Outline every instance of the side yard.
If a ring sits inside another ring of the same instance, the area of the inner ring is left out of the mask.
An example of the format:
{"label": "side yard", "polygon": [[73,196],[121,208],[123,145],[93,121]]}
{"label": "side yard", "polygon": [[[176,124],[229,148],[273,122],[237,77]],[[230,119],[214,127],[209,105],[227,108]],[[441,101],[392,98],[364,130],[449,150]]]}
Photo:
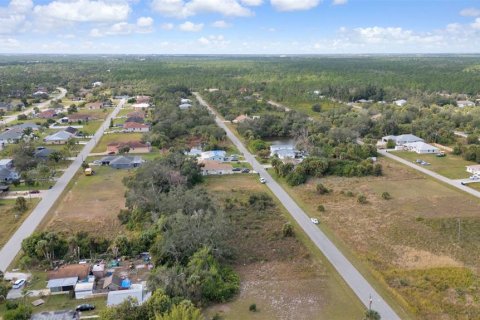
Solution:
{"label": "side yard", "polygon": [[40,199],[29,199],[26,197],[28,209],[23,213],[17,215],[17,213],[14,209],[15,204],[15,200],[0,199],[0,248],[4,245],[16,230],[23,222],[28,216],[38,203]]}

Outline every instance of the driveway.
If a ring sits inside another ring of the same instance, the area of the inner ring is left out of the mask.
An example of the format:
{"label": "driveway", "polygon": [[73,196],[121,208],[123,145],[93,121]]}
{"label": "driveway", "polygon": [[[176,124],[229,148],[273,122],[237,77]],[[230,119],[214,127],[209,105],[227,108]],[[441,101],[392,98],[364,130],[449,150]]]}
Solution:
{"label": "driveway", "polygon": [[102,136],[105,130],[109,127],[111,118],[116,116],[127,100],[123,99],[106,119],[93,137],[85,146],[63,174],[56,182],[52,189],[48,190],[44,193],[43,197],[36,207],[26,219],[0,251],[0,270],[5,272],[20,250],[22,241],[33,233],[62,193],[75,174],[80,168],[83,161],[88,156]]}
{"label": "driveway", "polygon": [[251,165],[254,170],[267,180],[266,184],[298,223],[307,235],[332,265],[357,296],[362,303],[368,308],[371,300],[373,309],[379,312],[383,320],[395,320],[400,318],[395,312],[339,250],[319,228],[313,224],[308,216],[295,202],[288,194],[270,175],[265,169],[245,147],[243,144],[223,122],[223,120],[216,113],[203,99],[200,94],[195,92],[194,94],[199,102],[210,110],[211,113],[215,115],[215,119],[218,126],[225,130],[228,137]]}

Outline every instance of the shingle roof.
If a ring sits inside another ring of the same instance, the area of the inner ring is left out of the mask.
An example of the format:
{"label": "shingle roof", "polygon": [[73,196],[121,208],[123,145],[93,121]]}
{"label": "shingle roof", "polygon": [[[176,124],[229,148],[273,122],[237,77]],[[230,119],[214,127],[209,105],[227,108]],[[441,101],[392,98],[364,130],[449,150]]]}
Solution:
{"label": "shingle roof", "polygon": [[47,288],[63,287],[70,286],[75,286],[78,280],[78,277],[70,277],[66,278],[61,278],[49,280],[47,284]]}
{"label": "shingle roof", "polygon": [[72,134],[68,132],[64,131],[60,131],[56,133],[55,133],[44,138],[45,141],[65,141],[71,138],[72,136]]}
{"label": "shingle roof", "polygon": [[22,138],[23,134],[23,130],[21,129],[11,129],[0,133],[0,140],[18,140]]}

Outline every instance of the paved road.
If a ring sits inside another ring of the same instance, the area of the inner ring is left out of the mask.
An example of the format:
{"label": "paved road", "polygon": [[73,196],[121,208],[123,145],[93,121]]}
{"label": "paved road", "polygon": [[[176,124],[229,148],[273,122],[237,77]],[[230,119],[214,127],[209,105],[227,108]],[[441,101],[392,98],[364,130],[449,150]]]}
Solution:
{"label": "paved road", "polygon": [[34,107],[38,107],[41,110],[47,108],[52,100],[61,99],[66,96],[67,90],[63,88],[58,87],[60,88],[56,88],[61,92],[56,97],[43,102],[35,105],[28,108],[22,112],[9,116],[2,118],[4,119],[0,121],[0,124],[6,124],[14,121],[17,120],[17,116],[21,114],[28,115],[32,113],[34,113],[33,112]]}
{"label": "paved road", "polygon": [[280,185],[276,182],[256,159],[244,146],[242,142],[236,137],[215,112],[203,99],[198,93],[194,93],[200,103],[210,109],[210,111],[216,115],[216,121],[217,125],[225,130],[228,137],[245,157],[245,158],[260,175],[267,179],[267,185],[298,223],[304,231],[320,250],[354,292],[363,304],[367,307],[369,306],[369,297],[371,296],[373,302],[372,308],[378,311],[384,320],[395,320],[400,318],[395,312],[357,270],[336,247],[320,229],[312,223],[307,215],[295,202]]}
{"label": "paved road", "polygon": [[53,188],[45,192],[45,195],[29,216],[0,251],[0,270],[5,272],[8,267],[20,250],[22,240],[31,235],[42,221],[56,201],[60,196],[70,181],[81,166],[82,162],[90,153],[102,136],[104,131],[109,128],[111,118],[117,115],[123,105],[127,102],[123,98],[97,131],[91,140],[87,143],[83,149],[63,174],[57,181]]}
{"label": "paved road", "polygon": [[399,162],[434,178],[442,182],[450,185],[461,190],[470,194],[480,199],[480,191],[475,190],[461,184],[461,180],[455,180],[447,178],[439,174],[425,168],[417,165],[414,163],[401,158],[391,153],[386,150],[378,150],[378,153],[384,156]]}

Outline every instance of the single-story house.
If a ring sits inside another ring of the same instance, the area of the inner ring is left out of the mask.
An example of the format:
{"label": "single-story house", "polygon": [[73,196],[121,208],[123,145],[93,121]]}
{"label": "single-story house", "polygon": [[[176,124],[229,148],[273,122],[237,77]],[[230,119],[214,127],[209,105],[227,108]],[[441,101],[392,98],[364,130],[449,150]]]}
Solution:
{"label": "single-story house", "polygon": [[146,116],[144,111],[134,111],[132,112],[131,112],[127,114],[127,118],[140,118],[144,119],[145,117]]}
{"label": "single-story house", "polygon": [[137,110],[142,110],[146,109],[150,107],[150,104],[148,103],[135,103],[137,104],[133,104],[132,107]]}
{"label": "single-story house", "polygon": [[94,284],[93,280],[92,282],[80,282],[76,284],[74,290],[76,299],[82,299],[86,298],[91,297],[93,293]]}
{"label": "single-story house", "polygon": [[212,150],[210,151],[206,151],[201,153],[200,158],[202,160],[210,160],[219,161],[223,162],[226,161],[226,152],[222,150]]}
{"label": "single-story house", "polygon": [[24,134],[22,129],[10,129],[0,133],[0,144],[3,145],[11,143],[17,143],[23,138]]}
{"label": "single-story house", "polygon": [[149,96],[143,95],[139,95],[137,96],[136,97],[136,103],[139,104],[144,103],[148,103],[146,104],[150,103],[151,97]]}
{"label": "single-story house", "polygon": [[14,166],[14,160],[12,159],[0,159],[0,169],[12,169]]}
{"label": "single-story house", "polygon": [[12,182],[20,179],[20,175],[14,170],[13,169],[1,168],[0,171],[0,182],[5,183],[10,183]]}
{"label": "single-story house", "polygon": [[58,311],[46,311],[39,313],[32,314],[31,318],[29,319],[34,320],[79,320],[81,315],[77,312],[73,310],[60,310]]}
{"label": "single-story house", "polygon": [[120,290],[124,290],[129,289],[131,285],[131,281],[124,277],[122,277],[117,274],[112,274],[104,279],[103,288],[103,289],[107,289],[110,291]]}
{"label": "single-story house", "polygon": [[4,102],[0,102],[0,110],[5,111],[3,112],[11,111],[13,108],[12,104]]}
{"label": "single-story house", "polygon": [[74,276],[76,277],[57,278],[49,280],[48,279],[47,288],[53,293],[64,292],[68,292],[73,291],[78,281],[78,277]]}
{"label": "single-story house", "polygon": [[131,132],[148,132],[150,129],[151,128],[147,125],[142,123],[132,122],[125,122],[123,126],[124,131]]}
{"label": "single-story house", "polygon": [[393,101],[394,104],[400,107],[404,106],[407,102],[408,101],[404,99],[401,99]]}
{"label": "single-story house", "polygon": [[188,109],[192,107],[192,105],[188,103],[182,103],[184,104],[180,104],[179,107],[180,109],[184,110]]}
{"label": "single-story house", "polygon": [[190,103],[192,102],[190,99],[186,98],[182,98],[181,100],[181,104]]}
{"label": "single-story house", "polygon": [[474,175],[480,175],[480,165],[471,165],[466,167],[466,171]]}
{"label": "single-story house", "polygon": [[130,289],[126,290],[110,291],[107,297],[107,306],[114,306],[120,304],[129,298],[134,298],[140,305],[145,301],[147,297],[144,293],[143,285],[139,284],[133,284]]}
{"label": "single-story house", "polygon": [[421,154],[437,153],[441,150],[431,145],[424,142],[419,141],[417,142],[413,142],[404,144],[404,149],[405,147],[408,151],[412,151]]}
{"label": "single-story house", "polygon": [[65,131],[60,131],[58,132],[57,132],[44,138],[44,141],[48,143],[55,144],[59,144],[66,143],[69,139],[73,137],[74,136],[70,133]]}
{"label": "single-story house", "polygon": [[386,136],[382,137],[382,142],[386,143],[390,140],[393,140],[397,146],[402,146],[406,144],[406,143],[419,142],[424,142],[424,140],[412,134],[402,134],[404,135],[393,136],[395,135]]}
{"label": "single-story house", "polygon": [[116,169],[128,169],[135,168],[141,166],[144,161],[141,156],[109,156],[105,157],[100,160],[103,166],[104,165],[108,165]]}
{"label": "single-story house", "polygon": [[130,147],[129,153],[147,153],[151,152],[151,145],[148,143],[145,144],[139,141],[131,141],[127,142],[114,142],[107,145],[107,153],[112,153],[110,152],[118,153],[120,149],[121,149],[126,146]]}
{"label": "single-story house", "polygon": [[43,111],[39,113],[38,113],[37,117],[43,119],[51,119],[58,115],[56,111],[52,109],[48,109],[48,110]]}
{"label": "single-story house", "polygon": [[81,281],[87,280],[89,275],[90,267],[88,264],[71,264],[67,265],[63,265],[55,270],[47,271],[47,279],[49,280],[65,278],[77,277]]}
{"label": "single-story house", "polygon": [[91,110],[97,110],[102,108],[104,103],[96,101],[98,102],[87,103],[86,105],[86,109],[87,108]]}
{"label": "single-story house", "polygon": [[253,119],[252,118],[245,114],[246,115],[240,115],[233,120],[232,122],[235,123],[241,123],[247,120]]}
{"label": "single-story house", "polygon": [[459,100],[461,101],[457,101],[457,106],[461,108],[466,107],[470,107],[475,106],[475,102],[467,100]]}
{"label": "single-story house", "polygon": [[191,148],[191,150],[189,151],[187,151],[186,150],[185,155],[195,157],[200,157],[202,153],[202,150],[197,148]]}
{"label": "single-story house", "polygon": [[232,165],[225,163],[221,161],[211,160],[203,160],[199,162],[202,166],[201,169],[203,175],[216,175],[229,174],[233,173],[232,169],[233,169]]}
{"label": "single-story house", "polygon": [[296,150],[294,145],[284,144],[280,144],[282,145],[271,145],[270,148],[270,157],[272,157],[276,155],[281,159],[288,158],[295,158],[296,155],[298,151]]}
{"label": "single-story house", "polygon": [[68,115],[68,120],[69,122],[84,121],[89,121],[94,119],[94,117],[88,114],[87,114],[73,113],[75,114]]}
{"label": "single-story house", "polygon": [[55,152],[55,150],[46,148],[43,148],[38,150],[34,152],[34,158],[40,159],[43,160],[48,160],[51,153]]}
{"label": "single-story house", "polygon": [[22,131],[28,128],[32,129],[32,131],[38,131],[40,128],[40,126],[34,123],[30,123],[26,122],[28,123],[23,123],[13,126],[8,129],[13,130],[19,129],[17,130],[22,130]]}

